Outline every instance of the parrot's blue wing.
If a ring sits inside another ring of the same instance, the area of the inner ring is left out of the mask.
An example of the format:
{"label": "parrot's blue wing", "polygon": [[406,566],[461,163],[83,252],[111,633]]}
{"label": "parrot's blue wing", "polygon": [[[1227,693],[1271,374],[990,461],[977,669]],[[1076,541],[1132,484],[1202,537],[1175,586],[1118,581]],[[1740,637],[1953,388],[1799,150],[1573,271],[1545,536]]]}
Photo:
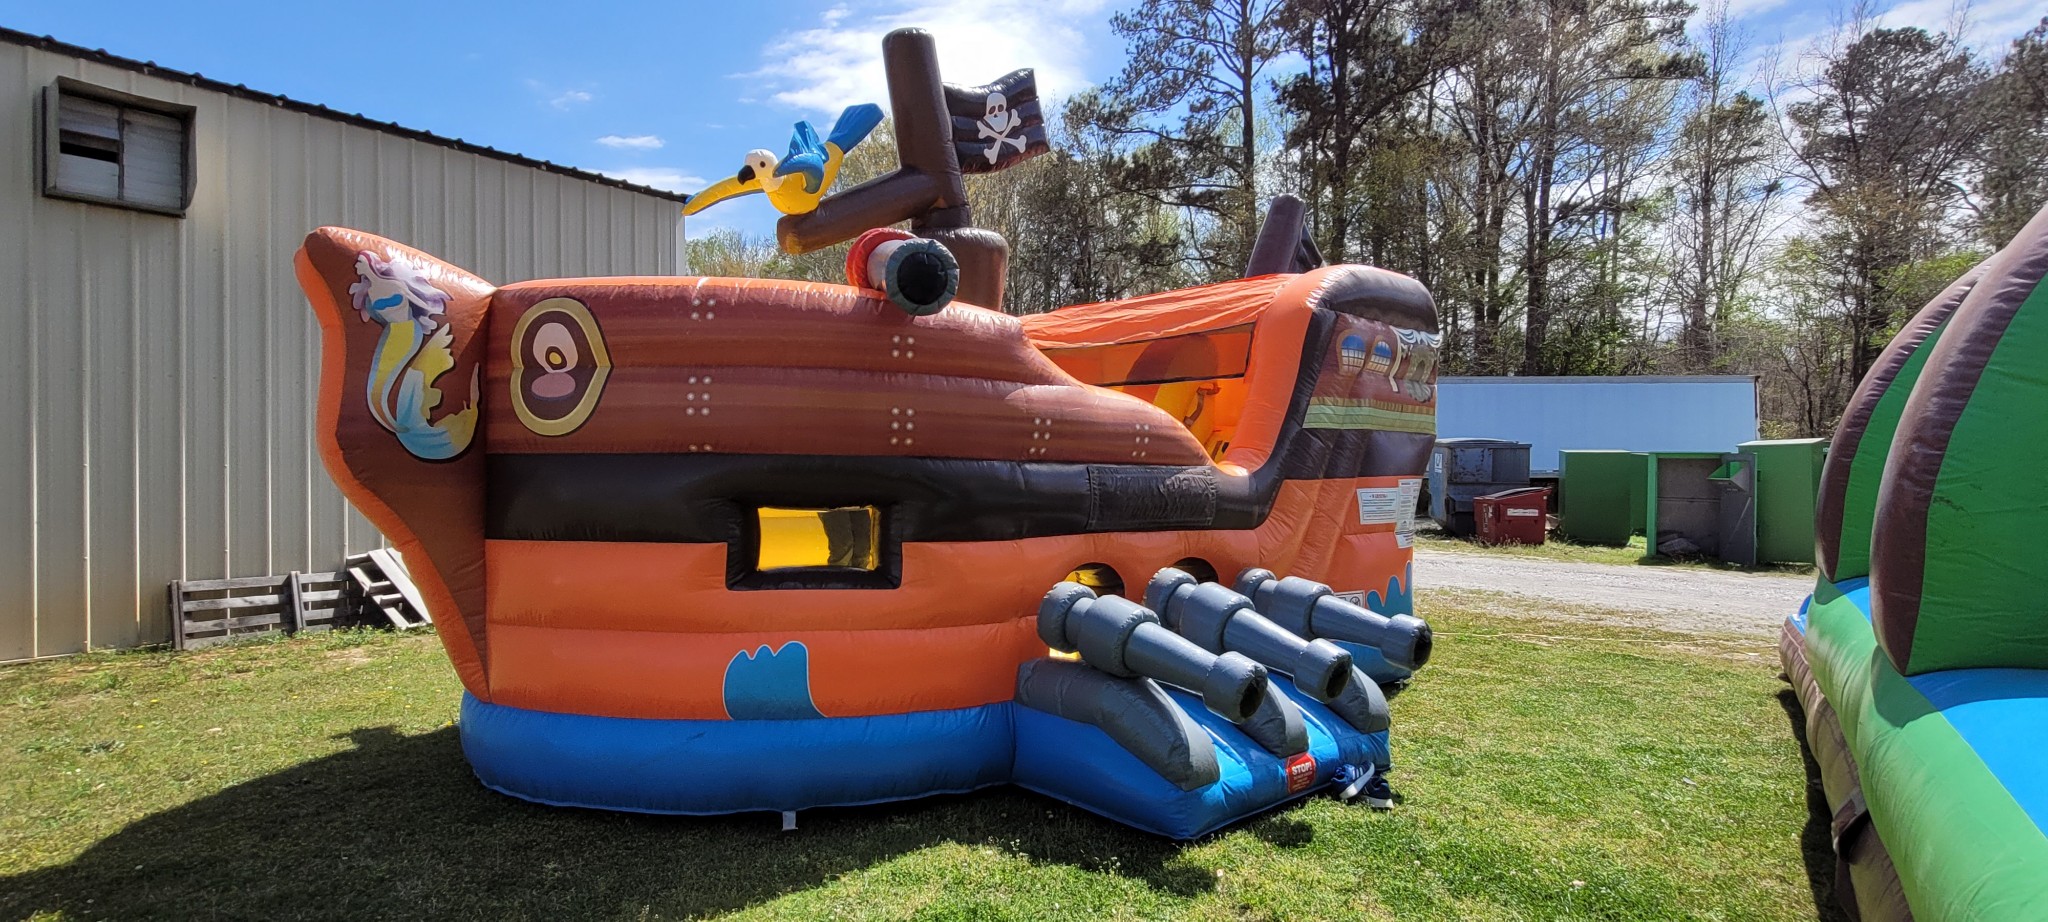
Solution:
{"label": "parrot's blue wing", "polygon": [[779,162],[774,172],[776,176],[802,175],[806,192],[817,193],[822,189],[827,158],[826,150],[815,129],[808,121],[800,121],[795,124],[787,157]]}
{"label": "parrot's blue wing", "polygon": [[808,154],[823,154],[824,146],[815,128],[806,120],[795,123],[786,160],[793,160]]}
{"label": "parrot's blue wing", "polygon": [[826,155],[821,151],[791,156],[778,164],[774,172],[776,176],[801,175],[805,190],[811,193],[818,193],[823,186],[826,163]]}
{"label": "parrot's blue wing", "polygon": [[883,118],[883,110],[875,104],[860,104],[847,107],[839,116],[832,129],[828,142],[839,149],[843,155],[867,137]]}

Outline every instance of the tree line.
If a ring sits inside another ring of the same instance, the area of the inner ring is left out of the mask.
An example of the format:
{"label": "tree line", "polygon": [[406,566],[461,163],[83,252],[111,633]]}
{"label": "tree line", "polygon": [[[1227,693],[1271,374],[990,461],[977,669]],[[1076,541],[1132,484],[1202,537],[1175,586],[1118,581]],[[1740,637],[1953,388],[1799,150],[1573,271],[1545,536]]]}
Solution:
{"label": "tree line", "polygon": [[[2048,201],[2048,20],[1983,54],[1961,41],[1962,22],[1939,28],[1881,26],[1867,6],[1842,10],[1840,25],[1803,47],[1758,53],[1722,6],[1699,9],[1681,0],[1146,0],[1111,20],[1129,55],[1117,77],[1066,100],[1053,118],[1054,151],[1003,173],[969,178],[976,223],[1002,231],[1012,244],[1007,310],[1025,314],[1239,276],[1269,198],[1287,192],[1305,199],[1312,234],[1327,260],[1370,263],[1414,276],[1432,290],[1443,318],[1445,374],[1585,375],[1707,373],[1757,374],[1768,435],[1825,435],[1889,336],[1928,298],[2006,241]],[[688,242],[692,272],[837,280],[843,251],[787,256],[765,241],[727,232]],[[851,155],[841,179],[849,184],[895,168],[886,132]]]}

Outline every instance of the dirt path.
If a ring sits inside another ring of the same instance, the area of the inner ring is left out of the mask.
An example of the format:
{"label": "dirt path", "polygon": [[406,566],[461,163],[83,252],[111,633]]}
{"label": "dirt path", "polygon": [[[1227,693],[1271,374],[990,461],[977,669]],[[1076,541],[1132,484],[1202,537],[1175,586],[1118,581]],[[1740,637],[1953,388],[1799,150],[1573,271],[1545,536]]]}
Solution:
{"label": "dirt path", "polygon": [[1415,583],[1420,590],[1459,589],[1508,593],[1563,604],[1551,614],[1570,615],[1570,606],[1583,606],[1636,616],[1627,619],[1683,631],[1774,635],[1782,621],[1812,589],[1814,577],[1783,574],[1729,572],[1687,567],[1632,566],[1556,561],[1417,547],[1415,557]]}

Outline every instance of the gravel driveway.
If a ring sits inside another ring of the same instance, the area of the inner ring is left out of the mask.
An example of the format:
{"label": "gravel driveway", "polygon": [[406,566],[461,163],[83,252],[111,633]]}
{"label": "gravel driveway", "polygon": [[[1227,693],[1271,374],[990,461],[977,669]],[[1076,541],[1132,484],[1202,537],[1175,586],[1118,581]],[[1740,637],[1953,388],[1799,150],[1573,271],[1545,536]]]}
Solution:
{"label": "gravel driveway", "polygon": [[1814,577],[1788,574],[1730,572],[1683,566],[1633,566],[1559,561],[1417,547],[1415,554],[1415,584],[1420,590],[1459,589],[1506,593],[1628,615],[1635,620],[1683,631],[1775,635],[1785,617],[1794,611],[1814,585]]}

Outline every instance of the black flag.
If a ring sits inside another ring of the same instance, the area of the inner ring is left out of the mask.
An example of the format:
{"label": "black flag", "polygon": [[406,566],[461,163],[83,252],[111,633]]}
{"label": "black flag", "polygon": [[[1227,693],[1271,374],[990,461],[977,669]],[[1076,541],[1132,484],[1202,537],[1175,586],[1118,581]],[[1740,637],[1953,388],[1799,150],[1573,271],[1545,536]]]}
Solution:
{"label": "black flag", "polygon": [[1032,69],[1019,69],[989,84],[974,87],[944,86],[946,102],[952,122],[953,139],[962,173],[970,174],[995,172],[1050,150]]}

